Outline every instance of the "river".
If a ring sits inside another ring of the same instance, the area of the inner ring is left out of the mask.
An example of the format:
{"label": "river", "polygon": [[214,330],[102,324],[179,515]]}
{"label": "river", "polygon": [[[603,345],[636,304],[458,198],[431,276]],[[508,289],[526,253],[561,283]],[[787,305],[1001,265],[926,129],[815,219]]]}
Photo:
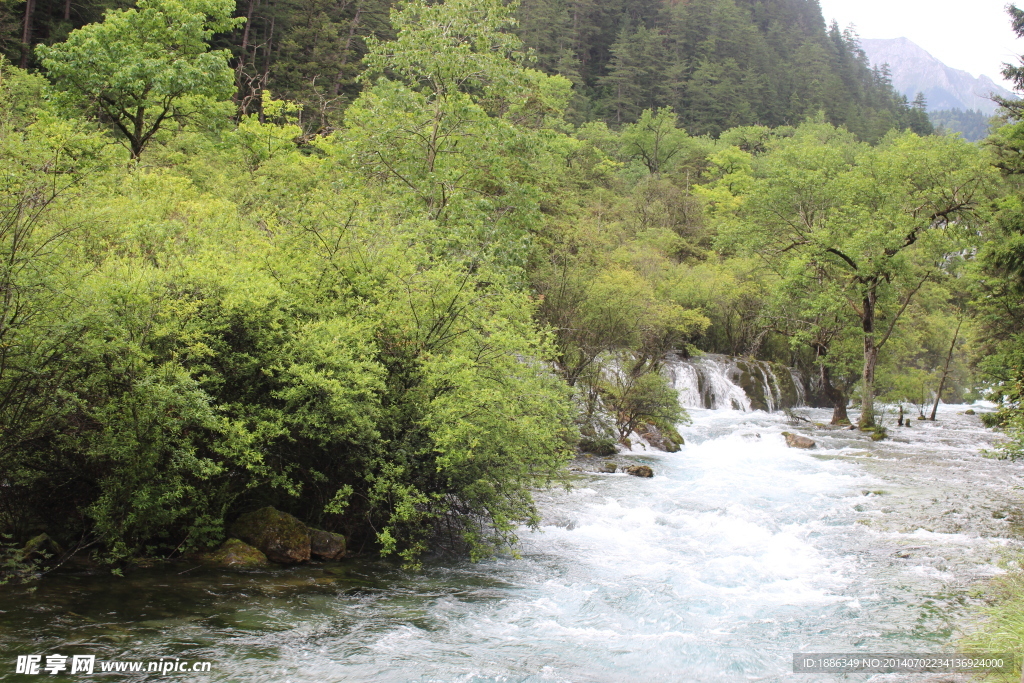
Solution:
{"label": "river", "polygon": [[[1024,465],[983,458],[981,452],[995,437],[961,406],[942,406],[937,423],[915,422],[879,444],[854,431],[817,429],[807,423],[792,424],[782,412],[691,409],[693,423],[680,429],[687,446],[672,454],[637,448],[622,457],[651,465],[655,478],[580,473],[571,490],[541,493],[542,528],[521,533],[521,556],[478,563],[435,561],[413,574],[391,564],[366,560],[249,572],[194,569],[186,565],[131,573],[123,578],[70,572],[51,575],[34,588],[0,588],[0,679],[41,680],[13,674],[17,654],[95,654],[99,660],[211,661],[211,673],[171,675],[181,681],[426,681],[449,682],[789,681],[868,680],[868,676],[793,675],[793,652],[947,652],[973,604],[972,586],[1000,571],[996,564],[1022,537],[1018,512]],[[809,435],[819,443],[813,452],[787,448],[780,433],[787,429]],[[801,408],[796,412],[810,421],[827,421],[828,411]],[[103,675],[103,680],[157,680],[151,674]]]}

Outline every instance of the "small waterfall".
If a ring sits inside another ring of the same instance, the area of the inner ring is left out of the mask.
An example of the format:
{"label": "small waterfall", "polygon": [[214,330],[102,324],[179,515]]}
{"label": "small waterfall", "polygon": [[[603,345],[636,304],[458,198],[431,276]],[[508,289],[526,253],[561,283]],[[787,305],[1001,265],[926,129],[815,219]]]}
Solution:
{"label": "small waterfall", "polygon": [[781,408],[782,404],[781,389],[780,391],[778,380],[771,366],[765,364],[761,374],[763,390],[769,412],[773,412]]}
{"label": "small waterfall", "polygon": [[797,370],[793,368],[789,368],[790,378],[796,390],[797,397],[796,406],[803,406],[807,405],[807,393],[805,385],[805,381],[801,373]]}
{"label": "small waterfall", "polygon": [[726,409],[743,411],[760,410],[771,412],[805,404],[806,392],[800,372],[789,368],[776,372],[771,363],[716,354],[707,354],[699,357],[686,359],[678,358],[670,360],[665,367],[672,385],[679,393],[680,404],[687,408]]}
{"label": "small waterfall", "polygon": [[671,384],[678,392],[680,404],[687,407],[704,405],[700,387],[700,373],[694,365],[679,363],[668,366],[668,371],[670,376]]}

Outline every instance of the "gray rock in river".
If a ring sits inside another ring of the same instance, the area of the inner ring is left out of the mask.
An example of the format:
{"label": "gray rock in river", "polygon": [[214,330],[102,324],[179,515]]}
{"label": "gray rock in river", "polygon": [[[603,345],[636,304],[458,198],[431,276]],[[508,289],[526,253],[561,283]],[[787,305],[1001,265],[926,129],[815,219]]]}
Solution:
{"label": "gray rock in river", "polygon": [[809,438],[804,436],[795,434],[788,432],[781,432],[785,439],[788,447],[793,448],[811,449],[816,447],[816,442]]}
{"label": "gray rock in river", "polygon": [[309,561],[311,553],[310,530],[299,520],[290,514],[279,511],[270,505],[259,510],[245,514],[239,517],[231,528],[232,535],[259,549],[273,562],[288,564]]}
{"label": "gray rock in river", "polygon": [[346,552],[346,540],[343,535],[316,529],[310,529],[310,551],[312,555],[325,560],[337,560],[343,558]]}

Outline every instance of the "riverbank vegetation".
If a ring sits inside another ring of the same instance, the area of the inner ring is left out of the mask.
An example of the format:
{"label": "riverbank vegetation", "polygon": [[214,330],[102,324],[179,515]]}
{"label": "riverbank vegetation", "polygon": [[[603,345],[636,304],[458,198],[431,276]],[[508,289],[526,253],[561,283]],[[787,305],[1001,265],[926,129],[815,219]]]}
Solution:
{"label": "riverbank vegetation", "polygon": [[[171,558],[218,544],[238,514],[271,505],[312,525],[347,535],[349,548],[381,551],[414,564],[426,553],[450,548],[478,558],[514,547],[516,528],[539,521],[530,490],[559,482],[574,448],[607,447],[647,422],[668,433],[685,416],[661,371],[666,352],[742,355],[796,367],[815,378],[813,398],[843,424],[850,399],[859,400],[861,427],[876,428],[875,400],[917,405],[922,418],[933,398],[977,398],[986,387],[1004,406],[997,420],[1020,435],[1022,209],[1019,160],[1024,126],[1009,103],[1009,123],[980,146],[932,132],[923,113],[896,96],[882,73],[870,70],[853,34],[828,31],[810,4],[787,0],[762,5],[716,0],[633,13],[635,24],[588,13],[571,42],[554,41],[570,17],[561,7],[480,0],[406,3],[392,12],[366,1],[283,16],[277,30],[270,8],[215,0],[143,0],[99,17],[99,5],[51,12],[45,32],[33,6],[25,7],[25,39],[2,45],[22,66],[0,65],[0,528],[16,545],[44,531],[63,549],[117,564],[139,557]],[[737,67],[737,47],[755,51]]]}
{"label": "riverbank vegetation", "polygon": [[1014,653],[1018,658],[1013,672],[988,674],[983,680],[1004,683],[1016,683],[1021,678],[1021,664],[1018,654],[1024,641],[1024,566],[1019,559],[1010,565],[1006,573],[991,580],[984,588],[982,597],[988,605],[980,613],[980,623],[968,625],[970,632],[963,637],[959,644],[966,652],[987,653]]}

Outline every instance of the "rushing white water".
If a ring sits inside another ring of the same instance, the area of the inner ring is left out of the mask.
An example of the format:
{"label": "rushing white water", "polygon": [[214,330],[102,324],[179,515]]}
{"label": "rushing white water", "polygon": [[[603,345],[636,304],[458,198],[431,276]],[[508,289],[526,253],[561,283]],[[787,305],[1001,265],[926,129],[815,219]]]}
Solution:
{"label": "rushing white water", "polygon": [[[672,454],[638,448],[615,459],[646,462],[656,471],[653,480],[621,475],[580,474],[572,490],[541,494],[542,529],[522,533],[522,556],[472,564],[437,560],[420,573],[406,573],[380,562],[354,562],[244,574],[221,572],[131,576],[124,580],[63,579],[64,583],[44,583],[37,594],[0,605],[0,644],[7,653],[70,651],[114,659],[149,659],[172,656],[215,663],[204,681],[745,681],[825,681],[837,678],[790,673],[792,652],[940,652],[954,649],[950,643],[968,608],[967,586],[996,572],[1000,554],[1016,545],[1013,515],[1024,479],[1024,466],[981,458],[979,451],[993,436],[959,406],[944,406],[938,423],[916,422],[879,445],[858,432],[793,428],[780,413],[693,410],[693,423],[681,430],[688,445]],[[781,431],[805,432],[820,443],[815,451],[787,449]],[[827,411],[800,410],[809,419],[825,420]]]}

